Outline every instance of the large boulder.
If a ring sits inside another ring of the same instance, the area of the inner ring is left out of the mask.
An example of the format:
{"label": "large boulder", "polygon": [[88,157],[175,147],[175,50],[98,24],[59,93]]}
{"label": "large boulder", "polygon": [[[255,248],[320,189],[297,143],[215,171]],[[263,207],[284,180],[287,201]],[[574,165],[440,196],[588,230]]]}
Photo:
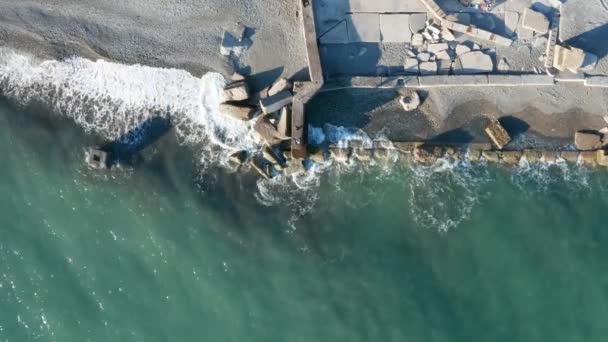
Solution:
{"label": "large boulder", "polygon": [[578,150],[594,150],[598,149],[602,147],[602,135],[598,133],[585,131],[579,131],[575,133],[575,145]]}

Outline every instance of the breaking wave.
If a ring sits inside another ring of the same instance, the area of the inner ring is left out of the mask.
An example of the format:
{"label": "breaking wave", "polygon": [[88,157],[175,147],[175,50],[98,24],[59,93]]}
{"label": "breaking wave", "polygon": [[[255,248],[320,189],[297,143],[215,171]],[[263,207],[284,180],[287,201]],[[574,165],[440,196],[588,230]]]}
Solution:
{"label": "breaking wave", "polygon": [[[208,73],[199,78],[183,70],[155,68],[139,65],[122,65],[101,60],[95,61],[75,57],[62,61],[44,61],[7,49],[0,49],[0,87],[3,95],[25,105],[40,103],[72,119],[86,130],[108,139],[137,143],[154,118],[166,119],[174,127],[181,142],[195,148],[202,172],[212,165],[227,166],[228,156],[238,150],[257,151],[260,146],[254,133],[252,122],[243,122],[221,114],[218,107],[223,100],[224,78],[218,73]],[[349,206],[360,207],[380,202],[388,191],[400,191],[415,223],[420,226],[444,232],[460,225],[470,217],[471,213],[492,191],[490,185],[495,179],[492,168],[457,160],[440,159],[430,166],[405,162],[396,151],[390,152],[391,142],[382,134],[371,137],[359,129],[325,124],[322,128],[310,126],[308,132],[311,145],[368,148],[380,144],[390,149],[384,159],[361,162],[352,157],[346,164],[330,160],[325,163],[311,163],[300,171],[268,180],[257,180],[257,191],[254,196],[261,205],[283,207],[290,212],[289,226],[294,231],[300,218],[311,213],[320,200],[320,196],[326,195]],[[523,162],[511,171],[511,183],[523,191],[546,191],[565,186],[567,190],[588,189],[590,172],[586,167],[559,162],[552,164],[530,164]]]}
{"label": "breaking wave", "polygon": [[77,57],[70,58],[63,61],[41,61],[34,57],[4,48],[0,50],[0,86],[4,95],[23,105],[41,103],[56,112],[71,118],[89,132],[93,132],[109,140],[131,137],[137,138],[138,133],[153,118],[164,118],[174,126],[181,141],[199,147],[203,164],[211,164],[225,161],[232,150],[252,150],[257,147],[251,124],[233,119],[220,113],[219,106],[223,99],[224,78],[218,73],[208,73],[199,78],[183,70],[156,68],[139,65],[124,65],[101,60],[93,61]]}

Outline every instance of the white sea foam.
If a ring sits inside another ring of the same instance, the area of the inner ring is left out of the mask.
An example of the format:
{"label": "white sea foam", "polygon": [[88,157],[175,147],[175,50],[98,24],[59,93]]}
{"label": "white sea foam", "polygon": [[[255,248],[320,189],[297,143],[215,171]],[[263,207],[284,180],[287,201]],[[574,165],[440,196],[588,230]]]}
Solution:
{"label": "white sea foam", "polygon": [[24,105],[30,104],[35,101],[51,107],[54,111],[72,118],[88,131],[97,133],[108,139],[116,139],[137,128],[151,118],[160,117],[167,119],[175,126],[181,141],[201,147],[203,163],[223,161],[230,151],[240,149],[252,149],[257,147],[252,130],[252,124],[236,120],[221,114],[219,108],[223,95],[224,78],[218,73],[208,73],[198,78],[183,70],[158,68],[139,65],[124,65],[101,60],[93,61],[76,57],[61,61],[41,61],[33,57],[5,48],[0,50],[0,84],[5,96],[13,99]]}

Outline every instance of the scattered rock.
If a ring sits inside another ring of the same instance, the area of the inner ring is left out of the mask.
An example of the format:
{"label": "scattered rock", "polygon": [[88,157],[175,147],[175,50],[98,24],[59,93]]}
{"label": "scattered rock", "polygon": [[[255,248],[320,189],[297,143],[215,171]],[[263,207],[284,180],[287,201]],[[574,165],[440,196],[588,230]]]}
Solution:
{"label": "scattered rock", "polygon": [[422,61],[420,62],[425,62],[429,61],[429,60],[431,56],[430,54],[425,52],[426,53],[419,53],[417,57],[418,57],[418,60]]}
{"label": "scattered rock", "polygon": [[433,35],[426,31],[424,31],[423,30],[422,35],[424,38],[425,39],[430,41],[433,40]]}
{"label": "scattered rock", "polygon": [[286,106],[292,103],[293,99],[292,94],[288,91],[282,91],[274,95],[260,100],[260,106],[265,114],[271,113],[277,111]]}
{"label": "scattered rock", "polygon": [[445,40],[446,41],[454,41],[456,38],[452,32],[448,29],[447,28],[443,28],[441,34],[441,38]]}
{"label": "scattered rock", "polygon": [[448,49],[448,44],[446,43],[430,43],[432,44],[428,44],[427,49],[428,52],[435,53],[435,54],[441,51],[444,51]]}
{"label": "scattered rock", "polygon": [[473,51],[460,55],[458,59],[460,63],[460,69],[457,71],[462,74],[469,74],[490,73],[493,71],[494,67],[492,59],[489,55],[485,54],[480,51]]}
{"label": "scattered rock", "polygon": [[436,52],[435,56],[437,59],[442,60],[451,60],[450,56],[447,51],[441,51],[437,53]]}
{"label": "scattered rock", "polygon": [[437,64],[434,62],[423,62],[419,64],[420,74],[423,75],[433,75],[437,74]]}
{"label": "scattered rock", "polygon": [[225,88],[224,91],[224,102],[233,101],[243,101],[248,99],[250,95],[249,94],[249,87],[245,81],[239,81],[228,84]]}
{"label": "scattered rock", "polygon": [[522,23],[522,27],[539,33],[544,34],[548,32],[550,24],[546,16],[542,13],[533,10],[529,8],[525,8],[523,14]]}
{"label": "scattered rock", "polygon": [[405,111],[407,112],[412,111],[418,108],[419,107],[421,102],[418,93],[415,91],[409,91],[403,95],[400,99],[400,103]]}
{"label": "scattered rock", "polygon": [[227,115],[239,120],[246,121],[250,120],[254,116],[256,111],[257,111],[255,107],[248,106],[240,104],[234,103],[222,103],[219,108],[220,112],[225,115]]}
{"label": "scattered rock", "polygon": [[480,45],[479,45],[475,43],[476,44],[473,44],[472,50],[477,51],[475,50],[479,50],[481,49]]}
{"label": "scattered rock", "polygon": [[489,122],[485,129],[485,132],[497,148],[500,149],[504,148],[511,140],[510,136],[507,132],[502,126],[497,119],[493,118],[489,120]]}
{"label": "scattered rock", "polygon": [[408,57],[414,57],[417,55],[414,52],[409,49],[405,49],[405,52]]}
{"label": "scattered rock", "polygon": [[460,44],[456,46],[455,51],[457,56],[458,56],[462,55],[471,51],[471,50],[468,46]]}
{"label": "scattered rock", "polygon": [[292,86],[293,86],[291,82],[284,78],[280,78],[280,79],[276,81],[268,91],[268,96],[272,96],[277,94],[282,91],[291,90]]}
{"label": "scattered rock", "polygon": [[602,135],[598,133],[587,131],[579,131],[575,133],[575,145],[577,149],[582,151],[587,150],[594,150],[598,149],[602,147]]}
{"label": "scattered rock", "polygon": [[424,38],[422,34],[413,34],[411,42],[412,46],[422,46],[424,43]]}
{"label": "scattered rock", "polygon": [[259,117],[254,125],[254,129],[260,136],[268,145],[275,145],[279,143],[284,140],[288,140],[290,138],[280,134],[277,129],[270,120],[270,116],[266,114]]}

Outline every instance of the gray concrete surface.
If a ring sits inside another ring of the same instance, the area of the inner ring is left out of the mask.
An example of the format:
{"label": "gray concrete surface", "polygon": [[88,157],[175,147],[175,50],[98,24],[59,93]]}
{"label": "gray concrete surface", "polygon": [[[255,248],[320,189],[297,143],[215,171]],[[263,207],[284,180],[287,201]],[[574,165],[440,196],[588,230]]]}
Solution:
{"label": "gray concrete surface", "polygon": [[46,58],[61,58],[77,55],[94,59],[101,58],[126,63],[140,63],[153,66],[182,68],[198,75],[210,70],[219,71],[229,75],[233,67],[226,57],[220,55],[220,44],[224,30],[235,28],[238,21],[253,29],[249,33],[254,44],[238,63],[246,74],[260,74],[259,81],[263,78],[272,79],[282,76],[305,75],[306,62],[305,45],[298,15],[298,2],[291,0],[54,0],[0,0],[0,45],[7,45]]}

